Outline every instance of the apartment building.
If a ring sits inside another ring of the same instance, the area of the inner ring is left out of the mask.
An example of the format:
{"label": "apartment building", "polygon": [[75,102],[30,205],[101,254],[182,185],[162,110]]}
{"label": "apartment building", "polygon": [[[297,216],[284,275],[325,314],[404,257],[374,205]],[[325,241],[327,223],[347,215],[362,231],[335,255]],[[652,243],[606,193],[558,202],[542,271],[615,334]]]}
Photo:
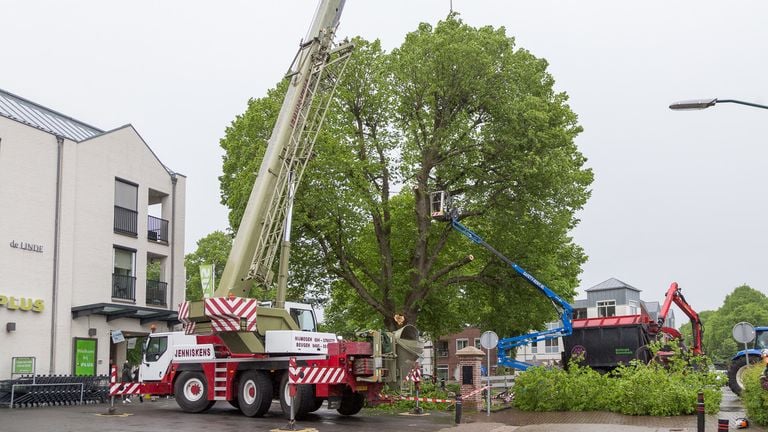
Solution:
{"label": "apartment building", "polygon": [[172,329],[177,323],[177,305],[184,297],[184,220],[186,177],[165,167],[131,124],[105,131],[0,89],[0,200],[3,204],[0,221],[0,380],[32,369],[39,374],[107,374],[110,361],[120,364],[125,358],[129,340],[152,332]]}

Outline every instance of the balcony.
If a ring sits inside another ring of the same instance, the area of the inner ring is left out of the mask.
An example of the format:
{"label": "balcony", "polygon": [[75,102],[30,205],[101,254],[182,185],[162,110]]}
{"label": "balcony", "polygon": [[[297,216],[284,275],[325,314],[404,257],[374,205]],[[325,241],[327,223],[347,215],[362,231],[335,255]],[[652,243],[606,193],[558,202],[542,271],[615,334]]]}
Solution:
{"label": "balcony", "polygon": [[147,280],[146,293],[146,304],[153,306],[159,306],[166,307],[167,305],[166,299],[167,289],[167,283],[159,281],[151,280]]}
{"label": "balcony", "polygon": [[135,288],[136,278],[132,276],[113,274],[112,277],[112,299],[125,300],[135,302]]}
{"label": "balcony", "polygon": [[114,232],[129,235],[136,236],[138,232],[137,229],[137,212],[120,206],[114,206]]}
{"label": "balcony", "polygon": [[168,221],[163,219],[152,216],[148,216],[148,223],[147,227],[148,235],[148,240],[168,244]]}

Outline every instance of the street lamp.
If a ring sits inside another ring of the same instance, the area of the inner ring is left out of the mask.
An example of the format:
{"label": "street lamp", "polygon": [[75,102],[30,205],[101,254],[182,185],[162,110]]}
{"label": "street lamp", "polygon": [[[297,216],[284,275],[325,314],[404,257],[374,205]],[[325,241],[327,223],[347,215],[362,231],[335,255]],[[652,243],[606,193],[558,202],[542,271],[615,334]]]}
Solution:
{"label": "street lamp", "polygon": [[681,101],[672,103],[669,108],[673,110],[696,110],[705,109],[720,103],[733,103],[750,106],[764,109],[768,109],[768,106],[738,100],[728,99],[722,99],[712,98],[710,99],[702,99]]}

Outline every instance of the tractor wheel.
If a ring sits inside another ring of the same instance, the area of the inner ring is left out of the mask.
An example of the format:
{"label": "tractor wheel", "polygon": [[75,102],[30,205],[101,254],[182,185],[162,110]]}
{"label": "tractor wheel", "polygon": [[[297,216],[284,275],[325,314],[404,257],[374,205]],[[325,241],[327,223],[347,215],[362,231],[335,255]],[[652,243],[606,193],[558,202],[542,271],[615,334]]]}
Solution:
{"label": "tractor wheel", "polygon": [[355,392],[350,391],[346,391],[342,397],[340,405],[336,412],[342,415],[349,416],[357,414],[363,407],[365,403],[365,398],[363,394]]}
{"label": "tractor wheel", "polygon": [[243,414],[249,417],[259,417],[264,415],[269,410],[271,403],[273,390],[270,378],[263,372],[254,370],[250,370],[242,373],[238,381],[238,386],[237,401],[238,407]]}
{"label": "tractor wheel", "polygon": [[174,386],[175,399],[183,411],[190,413],[199,413],[207,410],[216,402],[207,400],[208,386],[203,372],[191,372],[187,371],[182,373],[177,379]]}
{"label": "tractor wheel", "polygon": [[[732,361],[730,366],[728,375],[729,381],[728,383],[730,388],[735,394],[740,395],[744,388],[743,375],[747,368],[746,356],[742,356],[737,359]],[[749,355],[749,362],[751,365],[760,361],[760,357],[756,355]]]}
{"label": "tractor wheel", "polygon": [[[295,399],[296,407],[294,413],[296,418],[302,417],[311,412],[316,411],[315,406],[316,404],[314,392],[314,386],[306,384],[298,384]],[[290,418],[291,410],[291,401],[287,370],[281,379],[280,388],[280,403],[282,411],[287,418]]]}

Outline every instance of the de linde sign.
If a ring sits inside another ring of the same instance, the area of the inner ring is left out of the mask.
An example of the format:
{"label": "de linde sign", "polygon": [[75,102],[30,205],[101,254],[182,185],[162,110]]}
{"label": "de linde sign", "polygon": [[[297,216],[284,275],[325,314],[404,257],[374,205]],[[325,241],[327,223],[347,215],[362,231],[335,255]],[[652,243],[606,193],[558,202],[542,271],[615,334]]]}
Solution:
{"label": "de linde sign", "polygon": [[43,253],[43,245],[34,244],[22,241],[20,242],[14,240],[10,242],[10,247],[13,248],[25,250],[39,253]]}

